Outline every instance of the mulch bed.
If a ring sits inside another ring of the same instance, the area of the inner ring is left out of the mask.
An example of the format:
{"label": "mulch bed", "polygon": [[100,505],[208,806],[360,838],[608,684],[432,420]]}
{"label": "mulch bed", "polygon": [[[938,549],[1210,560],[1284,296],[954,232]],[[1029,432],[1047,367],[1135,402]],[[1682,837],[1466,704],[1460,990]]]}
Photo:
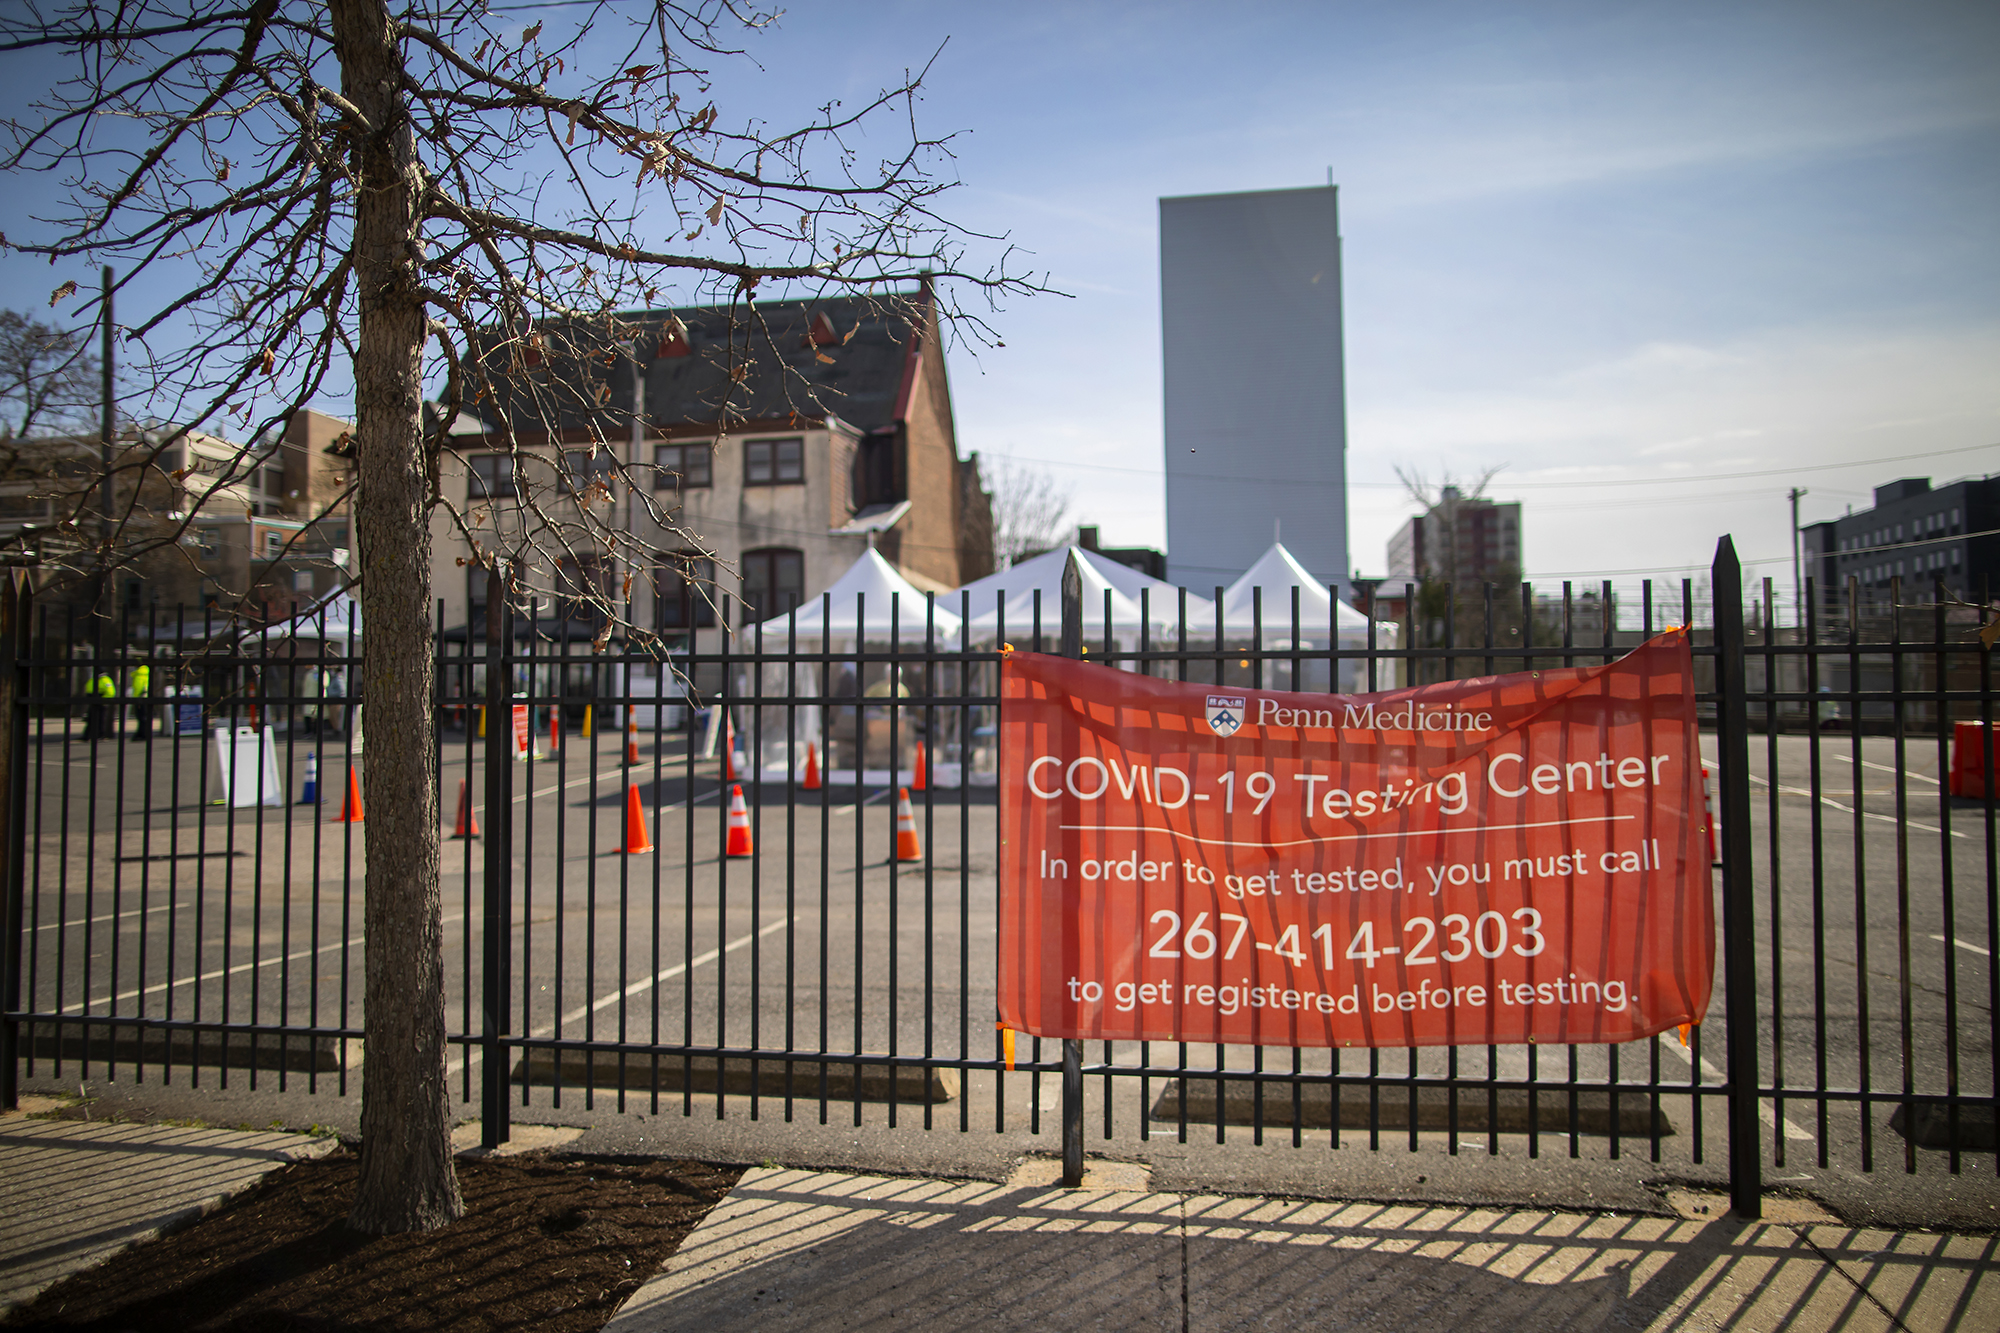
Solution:
{"label": "mulch bed", "polygon": [[0,1323],[6,1329],[289,1331],[323,1333],[338,1330],[458,1331],[521,1329],[576,1333],[600,1329],[628,1296],[653,1273],[740,1176],[742,1169],[675,1160],[524,1156],[459,1160],[458,1175],[468,1211],[457,1223],[428,1234],[373,1237],[354,1232],[344,1223],[358,1176],[359,1156],[344,1147],[324,1159],[290,1165],[184,1230],[141,1245],[105,1264],[58,1284]]}

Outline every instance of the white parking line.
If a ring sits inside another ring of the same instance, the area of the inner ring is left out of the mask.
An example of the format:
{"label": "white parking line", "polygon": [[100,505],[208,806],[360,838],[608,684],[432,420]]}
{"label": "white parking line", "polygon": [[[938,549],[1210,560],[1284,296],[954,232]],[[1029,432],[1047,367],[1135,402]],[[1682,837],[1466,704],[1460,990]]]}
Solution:
{"label": "white parking line", "polygon": [[[360,935],[344,940],[334,940],[315,949],[308,948],[295,951],[280,958],[253,959],[227,968],[214,969],[195,978],[177,978],[148,987],[122,992],[113,997],[101,997],[87,1003],[84,1007],[61,1010],[60,1013],[86,1015],[92,1014],[93,1009],[152,994],[178,986],[190,986],[196,981],[206,981],[258,968],[268,968],[339,949],[346,945],[361,947],[365,943]],[[463,913],[442,917],[442,925],[454,924],[464,919]],[[134,1018],[140,1015],[120,1015]]]}
{"label": "white parking line", "polygon": [[[1944,832],[1940,827],[1914,820],[1900,821],[1895,817],[1867,811],[1859,811],[1861,817],[1929,832]],[[1854,814],[1858,812],[1822,794],[1819,798],[1820,803],[1841,813]],[[1811,799],[1813,794],[1810,789],[1785,786],[1780,785],[1777,789],[1780,793],[1802,796]],[[1767,779],[1751,774],[1748,779],[1754,784],[1768,788],[1772,785]],[[1968,837],[1966,833],[1952,829],[1951,836],[1962,839]]]}
{"label": "white parking line", "polygon": [[[87,922],[80,920],[73,920],[65,922],[51,922],[35,926],[36,931],[54,930],[65,927],[79,929],[88,924],[96,924],[126,918],[152,914],[173,909],[171,905],[164,904],[145,909],[143,913],[136,910],[119,913],[109,913],[90,918]],[[191,907],[190,904],[183,903],[182,907]]]}
{"label": "white parking line", "polygon": [[[754,940],[783,928],[788,924],[786,918],[779,918],[718,948],[697,955],[689,962],[672,965],[653,976],[641,978],[620,990],[613,990],[594,1002],[579,1006],[563,1014],[557,1023],[545,1024],[530,1032],[530,1039],[539,1039],[552,1035],[558,1027],[573,1024],[586,1016],[643,993],[690,970],[716,961],[726,953],[733,953],[746,947]],[[457,1074],[471,1063],[479,1063],[482,1053],[474,1047],[466,1055],[447,1063],[447,1076]]]}
{"label": "white parking line", "polygon": [[[1939,785],[1938,779],[1918,772],[1897,769],[1891,766],[1872,761],[1862,760],[1860,766],[1886,772],[1893,773],[1904,772],[1908,777],[1934,785]],[[1851,764],[1855,762],[1850,755],[1836,755],[1835,758],[1842,762]]]}
{"label": "white parking line", "polygon": [[[1793,1123],[1789,1116],[1780,1120],[1773,1104],[1760,1098],[1758,1103],[1761,1116],[1767,1128],[1781,1131],[1785,1138],[1798,1141],[1815,1141],[1813,1134]],[[1655,1040],[1663,1053],[1677,1058],[1692,1068],[1694,1064],[1692,1049],[1681,1049],[1677,1040],[1669,1041],[1663,1036]],[[1727,1081],[1724,1074],[1704,1056],[1699,1059],[1700,1069],[1705,1078],[1719,1085]]]}
{"label": "white parking line", "polygon": [[[1963,939],[1954,939],[1950,941],[1957,946],[1984,957],[1991,957],[1990,951],[1986,949]],[[1937,942],[1946,942],[1946,936],[1933,934],[1928,937]]]}

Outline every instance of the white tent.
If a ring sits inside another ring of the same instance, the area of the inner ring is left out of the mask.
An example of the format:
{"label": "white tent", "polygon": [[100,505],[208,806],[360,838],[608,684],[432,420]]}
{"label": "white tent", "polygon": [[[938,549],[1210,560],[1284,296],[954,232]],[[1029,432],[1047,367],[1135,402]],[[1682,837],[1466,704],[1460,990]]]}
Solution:
{"label": "white tent", "polygon": [[[1299,589],[1299,626],[1302,638],[1324,640],[1331,624],[1344,642],[1352,637],[1365,645],[1368,621],[1362,613],[1330,596],[1329,585],[1306,570],[1285,546],[1277,542],[1226,590],[1223,601],[1225,630],[1232,634],[1251,634],[1257,626],[1256,590],[1261,588],[1262,627],[1267,637],[1275,631],[1289,635],[1292,624],[1292,588]],[[1378,625],[1378,637],[1385,628],[1393,633],[1393,626]]]}
{"label": "white tent", "polygon": [[[827,603],[817,596],[799,605],[795,617],[799,639],[863,639],[888,641],[893,631],[900,647],[918,649],[932,633],[938,648],[956,648],[962,621],[953,609],[958,599],[949,595],[940,596],[934,609],[927,612],[925,595],[874,549],[869,549],[825,592],[831,607],[829,625],[821,622]],[[787,613],[761,623],[766,649],[781,648],[787,642],[795,616]],[[739,646],[754,644],[754,637],[747,634]],[[896,598],[892,621],[892,595]]]}
{"label": "white tent", "polygon": [[[1224,592],[1223,604],[1224,631],[1233,639],[1250,640],[1259,630],[1257,590],[1261,589],[1261,648],[1269,650],[1293,647],[1326,649],[1330,630],[1338,649],[1354,651],[1368,648],[1370,620],[1360,612],[1332,597],[1328,584],[1307,571],[1281,543],[1276,543]],[[1359,661],[1341,661],[1340,688],[1347,692],[1365,688],[1365,670]],[[1394,647],[1397,627],[1379,621],[1374,627],[1377,647]],[[1293,589],[1298,589],[1298,636],[1294,643],[1292,607]]]}
{"label": "white tent", "polygon": [[284,681],[271,683],[273,691],[297,696],[304,702],[293,706],[274,705],[272,710],[285,716],[285,725],[304,719],[330,720],[338,717],[351,731],[351,747],[358,754],[363,748],[362,705],[357,703],[341,712],[341,700],[350,692],[351,667],[344,659],[360,656],[363,637],[362,606],[344,589],[337,589],[313,606],[287,620],[263,628],[249,637],[245,646],[266,654],[274,668],[284,668]]}
{"label": "white tent", "polygon": [[[822,644],[835,655],[822,692],[818,664],[767,662],[759,674],[763,704],[732,709],[738,753],[756,753],[756,767],[767,781],[797,780],[803,773],[808,746],[817,747],[817,761],[827,782],[884,785],[910,782],[920,723],[936,725],[940,735],[929,738],[929,779],[941,786],[958,785],[961,767],[955,753],[957,710],[903,710],[894,729],[888,726],[891,695],[906,697],[926,679],[925,669],[915,663],[903,667],[892,685],[888,662],[844,663],[838,654],[867,644],[877,654],[893,640],[900,652],[921,653],[928,642],[943,653],[960,649],[962,624],[954,598],[941,596],[927,609],[925,595],[871,547],[824,594],[751,628],[736,640],[735,651],[753,651],[760,629],[765,653],[784,654],[796,623],[797,642]],[[793,707],[791,698],[826,694],[852,698],[852,704]],[[898,754],[891,760],[888,738],[892,732]],[[956,686],[941,678],[936,685],[947,692]],[[747,672],[737,690],[748,693]]]}
{"label": "white tent", "polygon": [[[1070,554],[1077,556],[1083,583],[1084,632],[1086,641],[1103,634],[1106,592],[1110,594],[1112,630],[1119,637],[1136,639],[1143,620],[1150,620],[1153,642],[1163,646],[1178,626],[1180,589],[1080,547],[1065,545],[963,586],[958,592],[970,593],[971,628],[974,639],[995,634],[1004,604],[1005,634],[1017,643],[1031,635],[1035,621],[1035,592],[1041,592],[1041,625],[1045,640],[1059,636],[1061,624],[1061,583]],[[1191,634],[1213,625],[1214,602],[1191,594],[1187,601]],[[1140,591],[1152,592],[1142,613]],[[949,595],[959,605],[957,593]]]}
{"label": "white tent", "polygon": [[363,633],[361,606],[345,589],[333,592],[318,604],[301,612],[289,620],[265,627],[254,638],[269,651],[284,651],[283,645],[289,640],[312,641],[326,644],[329,655],[346,655],[350,633],[355,641],[361,640]]}

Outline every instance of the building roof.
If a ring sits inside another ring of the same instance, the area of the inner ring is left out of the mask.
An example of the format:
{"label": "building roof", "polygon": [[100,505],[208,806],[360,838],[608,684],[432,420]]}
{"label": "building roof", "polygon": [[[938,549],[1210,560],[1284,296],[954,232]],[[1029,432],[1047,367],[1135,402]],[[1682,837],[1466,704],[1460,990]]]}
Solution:
{"label": "building roof", "polygon": [[919,343],[911,322],[930,323],[930,297],[922,291],[879,297],[848,297],[628,312],[596,320],[539,323],[525,348],[493,337],[483,353],[496,398],[472,407],[482,420],[537,434],[550,423],[564,432],[596,430],[613,439],[629,428],[635,360],[644,368],[644,414],[653,427],[712,426],[726,412],[730,423],[818,422],[831,415],[865,432],[895,424],[905,411]]}

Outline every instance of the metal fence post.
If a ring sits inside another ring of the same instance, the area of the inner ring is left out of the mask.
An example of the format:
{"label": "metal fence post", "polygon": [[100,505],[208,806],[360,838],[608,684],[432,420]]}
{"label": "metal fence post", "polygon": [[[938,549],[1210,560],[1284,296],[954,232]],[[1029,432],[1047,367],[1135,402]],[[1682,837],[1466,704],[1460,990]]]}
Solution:
{"label": "metal fence post", "polygon": [[20,1022],[11,1016],[21,1010],[26,848],[25,828],[28,763],[28,704],[30,673],[25,661],[33,588],[24,574],[9,570],[0,575],[0,725],[5,727],[6,753],[0,767],[0,819],[0,854],[4,854],[4,867],[0,869],[0,893],[4,893],[4,923],[0,937],[0,1015],[0,1069],[0,1108],[15,1109],[18,1103],[18,1073]]}
{"label": "metal fence post", "polygon": [[1740,564],[1730,537],[1724,536],[1718,544],[1712,575],[1716,668],[1718,781],[1722,813],[1721,860],[1723,869],[1722,926],[1727,1014],[1726,1018],[1730,1184],[1733,1211],[1749,1221],[1761,1217],[1761,1147],[1759,1123],[1758,1007],[1748,757],[1746,656]]}
{"label": "metal fence post", "polygon": [[[1079,1039],[1065,1039],[1062,1044],[1062,1116],[1063,1186],[1070,1188],[1081,1187],[1083,1180],[1083,1082],[1081,1069],[1083,1045]],[[1077,556],[1073,549],[1067,559],[1061,585],[1061,634],[1059,651],[1062,656],[1077,659],[1083,656],[1082,578]]]}
{"label": "metal fence post", "polygon": [[511,1005],[511,785],[514,737],[511,679],[512,610],[506,576],[497,568],[488,575],[486,613],[486,744],[484,748],[486,821],[483,846],[482,1107],[482,1145],[491,1151],[509,1140],[507,1023]]}

